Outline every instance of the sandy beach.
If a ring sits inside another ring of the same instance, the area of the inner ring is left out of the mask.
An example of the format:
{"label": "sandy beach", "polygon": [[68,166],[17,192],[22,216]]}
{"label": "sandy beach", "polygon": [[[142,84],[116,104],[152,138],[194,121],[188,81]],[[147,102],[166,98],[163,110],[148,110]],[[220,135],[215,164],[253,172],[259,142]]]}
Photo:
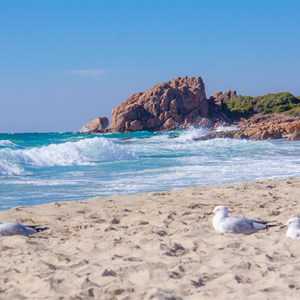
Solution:
{"label": "sandy beach", "polygon": [[250,235],[220,235],[214,232],[211,221],[211,216],[207,215],[216,205],[223,204],[228,206],[231,215],[239,215],[277,221],[281,224],[300,213],[300,179],[289,178],[281,180],[265,180],[261,182],[200,187],[191,187],[175,191],[157,192],[122,196],[100,197],[78,202],[54,203],[30,207],[18,207],[0,213],[1,222],[16,221],[26,224],[40,224],[48,226],[50,229],[30,237],[17,236],[0,238],[0,299],[6,299],[163,299],[167,300],[194,299],[298,299],[300,291],[300,242],[285,238],[285,229],[277,227]]}

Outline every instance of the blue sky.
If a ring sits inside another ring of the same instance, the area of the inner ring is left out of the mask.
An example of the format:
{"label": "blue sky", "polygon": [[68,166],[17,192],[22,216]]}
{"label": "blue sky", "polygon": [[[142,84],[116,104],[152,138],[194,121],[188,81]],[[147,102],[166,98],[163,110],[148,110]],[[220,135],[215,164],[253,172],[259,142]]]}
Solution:
{"label": "blue sky", "polygon": [[207,96],[217,91],[235,89],[241,95],[256,95],[286,91],[300,96],[300,1],[278,0],[203,1],[175,0],[106,1],[96,0],[51,0],[0,0],[0,132],[18,132],[75,131],[92,119],[98,116],[111,116],[111,110],[122,102],[133,93],[147,90],[157,83],[169,80],[178,76],[201,76],[205,83]]}

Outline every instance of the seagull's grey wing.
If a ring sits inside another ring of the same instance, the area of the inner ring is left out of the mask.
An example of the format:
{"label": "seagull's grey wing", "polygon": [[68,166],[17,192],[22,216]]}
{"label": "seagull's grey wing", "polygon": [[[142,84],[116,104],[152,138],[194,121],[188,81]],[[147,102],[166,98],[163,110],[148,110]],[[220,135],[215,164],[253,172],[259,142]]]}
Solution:
{"label": "seagull's grey wing", "polygon": [[29,235],[37,233],[39,231],[36,229],[31,227],[23,226],[22,233],[24,235]]}
{"label": "seagull's grey wing", "polygon": [[243,234],[251,234],[259,230],[265,229],[267,227],[263,224],[257,223],[249,219],[241,217],[229,217],[224,220],[224,225],[223,223],[224,228],[228,233]]}

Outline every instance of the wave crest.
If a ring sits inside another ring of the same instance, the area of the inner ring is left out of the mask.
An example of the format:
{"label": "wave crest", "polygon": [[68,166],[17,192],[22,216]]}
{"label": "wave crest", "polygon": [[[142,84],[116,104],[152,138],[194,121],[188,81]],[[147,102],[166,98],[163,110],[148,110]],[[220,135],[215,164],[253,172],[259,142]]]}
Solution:
{"label": "wave crest", "polygon": [[68,142],[60,144],[52,144],[44,147],[20,150],[16,150],[5,148],[0,150],[0,175],[18,175],[25,171],[22,166],[30,165],[39,167],[58,166],[92,165],[96,162],[103,161],[126,160],[130,160],[135,158],[134,154],[126,152],[121,146],[105,138],[93,138],[89,139],[85,139],[74,142]]}
{"label": "wave crest", "polygon": [[0,147],[14,147],[17,145],[9,140],[0,140]]}

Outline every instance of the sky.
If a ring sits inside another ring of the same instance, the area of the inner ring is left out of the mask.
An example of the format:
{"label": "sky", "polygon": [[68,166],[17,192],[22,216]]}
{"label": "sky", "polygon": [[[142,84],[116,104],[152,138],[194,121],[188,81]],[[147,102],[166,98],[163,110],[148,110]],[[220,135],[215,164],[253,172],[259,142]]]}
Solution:
{"label": "sky", "polygon": [[165,82],[179,76],[201,76],[205,83],[207,97],[217,91],[237,90],[237,94],[254,96],[269,93],[288,91],[297,96],[300,96],[300,0],[222,0],[118,0],[0,0],[0,132],[54,132],[77,131],[86,123],[99,116],[111,117],[111,111],[134,93],[146,91],[159,82]]}

